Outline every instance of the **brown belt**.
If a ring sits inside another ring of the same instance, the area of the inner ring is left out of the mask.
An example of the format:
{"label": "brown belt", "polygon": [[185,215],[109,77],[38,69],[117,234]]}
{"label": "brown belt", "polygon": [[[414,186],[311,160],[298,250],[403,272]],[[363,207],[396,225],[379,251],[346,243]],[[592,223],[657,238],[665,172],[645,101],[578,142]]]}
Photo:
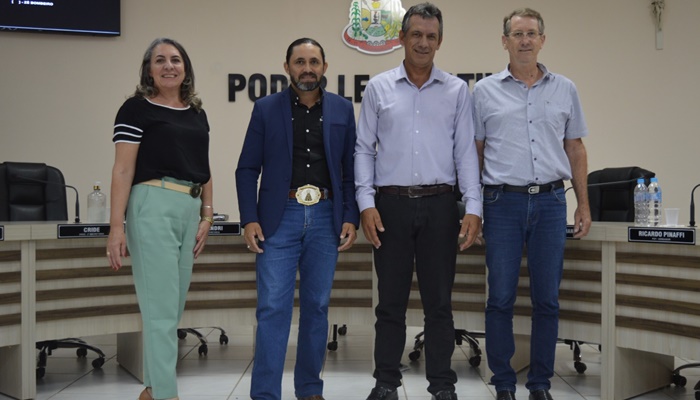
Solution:
{"label": "brown belt", "polygon": [[[332,191],[328,189],[320,189],[321,196],[320,199],[323,200],[331,199],[332,197]],[[292,199],[296,199],[297,189],[290,189],[289,192],[288,198]]]}
{"label": "brown belt", "polygon": [[158,187],[183,193],[189,194],[191,197],[196,198],[200,196],[202,191],[202,187],[201,184],[194,184],[191,186],[181,184],[164,180],[152,179],[152,180],[141,182],[139,183],[141,184]]}
{"label": "brown belt", "polygon": [[415,198],[438,195],[441,194],[450,193],[454,191],[453,185],[441,184],[437,185],[411,186],[386,186],[378,187],[377,191],[383,194],[403,196],[407,196],[411,198]]}

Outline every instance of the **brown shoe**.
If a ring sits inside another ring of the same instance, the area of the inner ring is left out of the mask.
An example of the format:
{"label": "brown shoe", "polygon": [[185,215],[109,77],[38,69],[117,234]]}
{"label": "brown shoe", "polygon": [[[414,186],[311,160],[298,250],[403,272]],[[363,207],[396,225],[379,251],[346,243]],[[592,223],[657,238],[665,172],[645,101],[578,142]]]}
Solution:
{"label": "brown shoe", "polygon": [[150,388],[146,387],[140,394],[138,400],[154,400],[152,396],[152,394]]}
{"label": "brown shoe", "polygon": [[325,400],[322,395],[311,395],[313,396],[303,397],[299,397],[296,399],[301,400]]}

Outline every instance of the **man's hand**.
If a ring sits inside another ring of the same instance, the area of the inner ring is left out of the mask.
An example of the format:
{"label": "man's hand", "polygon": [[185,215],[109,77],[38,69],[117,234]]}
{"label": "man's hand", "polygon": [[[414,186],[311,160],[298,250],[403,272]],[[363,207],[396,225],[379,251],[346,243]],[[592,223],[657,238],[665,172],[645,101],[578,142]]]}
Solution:
{"label": "man's hand", "polygon": [[574,238],[581,238],[587,235],[589,231],[591,224],[591,219],[590,210],[587,205],[583,207],[579,207],[575,210],[574,219]]}
{"label": "man's hand", "polygon": [[367,239],[377,250],[381,245],[377,232],[384,232],[384,228],[378,211],[375,207],[365,209],[361,213],[361,223],[364,234]]}
{"label": "man's hand", "polygon": [[[354,224],[345,222],[342,227],[342,231],[340,236],[341,244],[338,248],[338,251],[341,252],[350,249],[355,241],[357,237],[356,230]],[[345,240],[345,242],[342,241]]]}
{"label": "man's hand", "polygon": [[258,241],[265,241],[264,236],[262,232],[261,226],[256,222],[251,222],[246,224],[244,228],[244,238],[248,249],[253,252],[258,253],[263,253],[263,251],[258,245]]}
{"label": "man's hand", "polygon": [[480,217],[476,215],[472,214],[465,214],[462,221],[461,227],[458,238],[459,236],[460,241],[465,238],[467,238],[461,242],[459,246],[460,252],[470,247],[478,238],[482,228],[482,222]]}

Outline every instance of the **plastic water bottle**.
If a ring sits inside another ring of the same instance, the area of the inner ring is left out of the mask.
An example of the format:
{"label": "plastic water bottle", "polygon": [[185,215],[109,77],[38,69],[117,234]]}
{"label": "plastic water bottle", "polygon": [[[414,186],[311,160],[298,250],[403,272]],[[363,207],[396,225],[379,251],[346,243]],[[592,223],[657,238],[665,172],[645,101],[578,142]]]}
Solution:
{"label": "plastic water bottle", "polygon": [[662,204],[662,192],[661,188],[658,183],[658,179],[656,177],[652,177],[650,183],[648,187],[649,199],[649,226],[659,226],[661,222]]}
{"label": "plastic water bottle", "polygon": [[634,222],[635,226],[649,226],[649,211],[648,190],[645,184],[644,178],[639,178],[634,189]]}
{"label": "plastic water bottle", "polygon": [[106,195],[102,193],[100,188],[101,182],[97,181],[93,187],[93,191],[88,196],[87,206],[88,222],[97,223],[102,223],[107,222],[106,207]]}

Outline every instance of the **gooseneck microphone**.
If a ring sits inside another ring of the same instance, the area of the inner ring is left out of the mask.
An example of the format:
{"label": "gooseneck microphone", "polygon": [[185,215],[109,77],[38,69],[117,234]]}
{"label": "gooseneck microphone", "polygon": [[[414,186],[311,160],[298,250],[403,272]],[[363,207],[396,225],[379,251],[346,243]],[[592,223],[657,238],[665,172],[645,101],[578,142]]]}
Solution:
{"label": "gooseneck microphone", "polygon": [[691,189],[690,209],[690,217],[689,226],[691,227],[695,227],[695,212],[694,197],[694,193],[695,189],[699,187],[700,185],[699,183],[698,185],[694,186],[692,190]]}
{"label": "gooseneck microphone", "polygon": [[[605,186],[622,184],[636,182],[638,178],[634,178],[632,179],[631,179],[619,181],[603,182],[599,183],[592,183],[585,185],[588,187],[594,187]],[[565,193],[574,188],[572,187],[574,186],[569,186],[565,191]]]}
{"label": "gooseneck microphone", "polygon": [[61,186],[66,188],[70,188],[74,191],[76,196],[75,205],[75,223],[80,223],[79,202],[79,195],[77,189],[73,186],[62,183],[43,180],[26,177],[20,176],[12,173],[11,178],[16,181],[22,181],[40,183],[55,185]]}

